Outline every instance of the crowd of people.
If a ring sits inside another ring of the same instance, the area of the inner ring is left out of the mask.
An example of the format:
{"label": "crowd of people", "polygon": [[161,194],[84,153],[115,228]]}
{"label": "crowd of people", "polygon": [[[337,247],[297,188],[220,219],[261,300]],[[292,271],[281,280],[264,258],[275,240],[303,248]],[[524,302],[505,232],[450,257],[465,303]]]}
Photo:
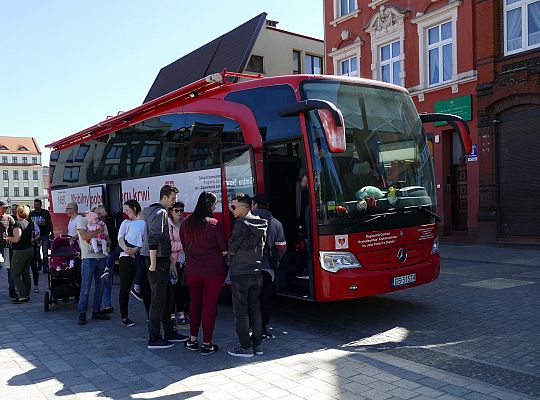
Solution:
{"label": "crowd of people", "polygon": [[[225,282],[230,280],[236,331],[240,343],[236,348],[228,350],[228,354],[238,357],[250,357],[263,354],[262,341],[274,337],[268,330],[274,273],[286,248],[282,224],[268,211],[268,202],[263,194],[251,197],[237,192],[230,201],[230,210],[235,220],[231,236],[227,242],[223,225],[214,215],[218,197],[212,192],[202,192],[192,213],[184,219],[185,205],[177,199],[178,191],[177,187],[165,185],[160,190],[160,201],[142,209],[137,200],[127,200],[123,206],[124,219],[117,231],[107,219],[107,210],[102,205],[81,216],[76,203],[68,203],[64,209],[68,217],[67,235],[80,253],[80,288],[78,307],[78,324],[87,325],[87,311],[92,285],[94,286],[91,315],[91,320],[110,320],[114,310],[111,300],[112,279],[117,262],[120,281],[119,300],[120,321],[128,328],[135,325],[129,314],[130,297],[144,302],[148,324],[148,349],[161,349],[173,347],[175,343],[183,343],[186,349],[208,355],[218,351],[218,345],[212,342],[218,299]],[[7,205],[0,201],[0,259],[8,269],[9,288],[13,303],[29,302],[31,289],[30,268],[34,278],[34,292],[38,292],[39,269],[48,272],[48,250],[54,233],[50,212],[41,208],[41,201],[36,199],[32,213],[27,206],[18,206],[14,213],[16,219],[6,213]],[[180,324],[189,324],[189,335],[181,335],[175,328]],[[199,344],[199,330],[202,330],[202,340]]]}

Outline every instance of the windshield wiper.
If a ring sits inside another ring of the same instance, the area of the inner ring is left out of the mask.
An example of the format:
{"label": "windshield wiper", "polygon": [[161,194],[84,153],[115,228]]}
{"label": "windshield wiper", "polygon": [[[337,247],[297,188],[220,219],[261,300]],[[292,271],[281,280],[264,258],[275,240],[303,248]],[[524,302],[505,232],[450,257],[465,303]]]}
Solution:
{"label": "windshield wiper", "polygon": [[412,209],[417,211],[422,212],[435,218],[436,222],[440,222],[442,219],[439,215],[428,209],[429,206],[425,205],[414,205],[412,206],[408,206],[403,208],[404,211]]}

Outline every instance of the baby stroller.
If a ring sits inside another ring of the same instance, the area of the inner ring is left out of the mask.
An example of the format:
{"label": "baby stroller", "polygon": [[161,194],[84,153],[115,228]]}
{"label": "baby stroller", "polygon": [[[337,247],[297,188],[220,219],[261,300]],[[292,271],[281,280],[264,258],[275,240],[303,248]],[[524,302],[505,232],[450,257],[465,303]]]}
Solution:
{"label": "baby stroller", "polygon": [[51,246],[51,252],[49,261],[48,284],[49,291],[46,291],[44,295],[44,311],[49,311],[50,305],[55,304],[60,300],[68,303],[71,297],[77,302],[80,294],[81,273],[80,264],[80,249],[77,241],[72,241],[69,236],[62,236],[54,239]]}

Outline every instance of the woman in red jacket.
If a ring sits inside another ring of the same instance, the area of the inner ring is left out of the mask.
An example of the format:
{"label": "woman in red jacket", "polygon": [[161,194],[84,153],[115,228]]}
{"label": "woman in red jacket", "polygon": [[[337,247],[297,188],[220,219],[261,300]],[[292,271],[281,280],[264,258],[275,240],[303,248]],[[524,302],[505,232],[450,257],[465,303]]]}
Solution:
{"label": "woman in red jacket", "polygon": [[[190,339],[185,343],[185,347],[190,350],[196,351],[200,349],[202,355],[212,354],[218,350],[218,346],[212,343],[212,336],[216,318],[216,310],[218,298],[226,275],[226,269],[223,257],[227,254],[227,243],[222,224],[212,216],[218,199],[215,194],[210,192],[202,192],[192,215],[185,220],[180,229],[180,237],[186,257],[186,265],[185,269],[186,281],[191,296],[190,309]],[[198,332],[202,321],[203,338],[202,347],[198,342]]]}

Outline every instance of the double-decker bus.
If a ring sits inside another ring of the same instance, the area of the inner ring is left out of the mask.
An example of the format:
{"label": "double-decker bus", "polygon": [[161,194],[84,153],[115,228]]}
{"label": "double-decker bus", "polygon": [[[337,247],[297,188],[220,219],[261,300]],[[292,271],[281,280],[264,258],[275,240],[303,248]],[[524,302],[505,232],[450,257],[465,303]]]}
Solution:
{"label": "double-decker bus", "polygon": [[469,153],[471,145],[466,125],[459,117],[440,114],[419,114],[409,94],[404,88],[372,80],[332,76],[300,75],[261,78],[224,70],[48,145],[52,150],[50,161],[50,195],[55,229],[67,226],[66,203],[77,202],[81,214],[98,204],[103,204],[120,220],[123,202],[133,197],[144,207],[159,200],[159,188],[166,183],[178,187],[187,212],[192,211],[202,190],[214,191],[220,200],[216,212],[229,233],[233,222],[228,209],[230,199],[237,191],[249,194],[266,193],[273,215],[283,223],[287,241],[287,251],[275,275],[275,293],[316,301],[329,301],[376,295],[431,282],[439,276],[439,266],[436,194],[432,157],[421,123],[444,120],[454,126],[462,140],[464,152]]}

